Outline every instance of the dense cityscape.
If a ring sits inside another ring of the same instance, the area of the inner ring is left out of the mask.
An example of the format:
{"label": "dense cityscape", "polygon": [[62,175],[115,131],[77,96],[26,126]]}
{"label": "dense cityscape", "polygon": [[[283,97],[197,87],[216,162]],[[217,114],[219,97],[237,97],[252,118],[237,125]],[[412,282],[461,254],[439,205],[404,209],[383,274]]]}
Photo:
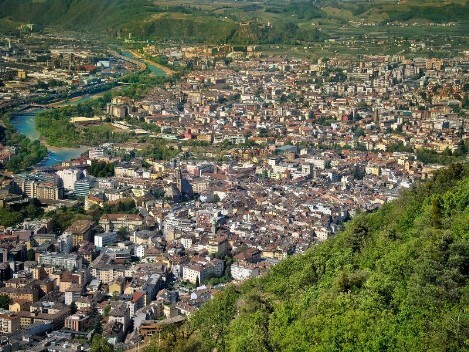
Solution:
{"label": "dense cityscape", "polygon": [[419,183],[431,179],[437,170],[467,159],[469,127],[466,121],[469,107],[469,51],[461,50],[445,57],[419,56],[420,41],[412,42],[410,54],[365,54],[314,58],[269,53],[257,45],[142,44],[129,34],[118,48],[92,40],[44,32],[42,27],[30,24],[19,36],[0,36],[1,179],[0,198],[0,351],[108,351],[102,345],[125,351],[137,351],[167,326],[179,326],[230,285],[263,276],[287,257],[299,255],[339,234],[355,216],[376,211]]}

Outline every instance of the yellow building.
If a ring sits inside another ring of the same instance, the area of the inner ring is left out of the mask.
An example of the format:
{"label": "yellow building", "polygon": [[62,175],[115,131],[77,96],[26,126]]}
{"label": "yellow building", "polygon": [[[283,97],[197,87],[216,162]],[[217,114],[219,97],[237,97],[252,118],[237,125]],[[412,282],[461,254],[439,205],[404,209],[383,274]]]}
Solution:
{"label": "yellow building", "polygon": [[17,78],[20,79],[25,79],[27,78],[27,74],[25,70],[20,69],[19,71],[18,69]]}

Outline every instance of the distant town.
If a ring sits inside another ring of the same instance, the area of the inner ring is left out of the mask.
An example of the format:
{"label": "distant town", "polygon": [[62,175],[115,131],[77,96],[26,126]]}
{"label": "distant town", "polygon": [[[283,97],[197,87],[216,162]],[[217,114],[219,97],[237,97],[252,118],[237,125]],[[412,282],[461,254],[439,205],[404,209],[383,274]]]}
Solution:
{"label": "distant town", "polygon": [[[0,188],[0,338],[2,351],[89,351],[88,338],[97,331],[116,348],[136,351],[165,326],[181,324],[227,285],[260,276],[286,257],[299,254],[337,234],[357,213],[374,211],[446,165],[467,159],[469,127],[466,122],[469,106],[469,52],[449,58],[411,57],[396,55],[358,55],[351,57],[325,57],[317,60],[265,53],[256,46],[158,45],[149,42],[139,46],[129,38],[121,47],[109,47],[92,41],[41,34],[31,24],[28,33],[16,38],[0,37],[0,108],[2,112],[0,158],[2,169]],[[64,128],[54,135],[56,123]]]}

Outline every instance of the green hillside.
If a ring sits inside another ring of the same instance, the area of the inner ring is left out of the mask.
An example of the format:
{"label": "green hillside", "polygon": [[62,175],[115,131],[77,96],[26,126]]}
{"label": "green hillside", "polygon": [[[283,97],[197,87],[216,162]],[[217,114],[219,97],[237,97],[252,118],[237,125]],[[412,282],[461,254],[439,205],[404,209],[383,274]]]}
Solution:
{"label": "green hillside", "polygon": [[[310,34],[298,29],[297,25],[281,18],[274,21],[278,26],[266,26],[267,21],[251,16],[256,8],[247,6],[239,8],[235,7],[235,14],[230,11],[217,11],[217,5],[213,4],[208,8],[193,5],[190,1],[181,4],[172,2],[139,0],[0,0],[0,21],[22,23],[35,23],[62,30],[73,30],[114,37],[119,33],[125,36],[129,33],[135,38],[192,42],[252,44],[250,43],[293,43],[297,40],[309,40],[314,41],[325,38],[325,35],[318,35],[313,29]],[[308,13],[314,17],[311,13],[320,13],[319,9],[309,4]],[[289,14],[291,10],[297,11],[301,9],[287,7],[285,11]],[[262,12],[267,13],[261,8]]]}
{"label": "green hillside", "polygon": [[[400,3],[387,0],[361,1],[317,0],[270,0],[266,2],[223,0],[35,0],[0,0],[0,23],[5,24],[0,30],[11,32],[11,23],[37,23],[60,30],[80,31],[103,38],[115,38],[119,32],[124,38],[130,32],[133,38],[152,39],[159,41],[172,41],[247,44],[299,44],[319,42],[332,36],[352,36],[368,32],[367,28],[356,28],[353,22],[370,23],[384,25],[388,23],[431,22],[441,23],[450,22],[458,23],[457,30],[463,33],[469,21],[469,0],[459,0],[440,1],[432,0],[414,0]],[[456,29],[438,28],[437,33],[453,33]],[[414,37],[418,35],[415,31],[407,29]]]}
{"label": "green hillside", "polygon": [[306,254],[291,257],[277,265],[264,277],[249,281],[239,286],[232,285],[205,306],[180,330],[163,332],[159,349],[156,341],[147,351],[395,351],[469,351],[469,167],[456,164],[436,174],[433,180],[407,191],[396,201],[385,205],[376,213],[360,215],[350,222],[343,233],[328,241],[309,250]]}

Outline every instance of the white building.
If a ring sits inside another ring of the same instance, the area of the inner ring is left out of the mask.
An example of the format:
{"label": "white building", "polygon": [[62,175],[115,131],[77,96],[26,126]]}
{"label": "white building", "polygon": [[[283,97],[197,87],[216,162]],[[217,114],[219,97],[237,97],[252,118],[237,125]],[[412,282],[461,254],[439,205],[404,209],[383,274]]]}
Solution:
{"label": "white building", "polygon": [[75,190],[74,189],[75,182],[79,180],[85,176],[81,169],[63,169],[56,172],[63,184],[64,189],[71,191]]}
{"label": "white building", "polygon": [[9,334],[17,331],[20,330],[20,316],[15,314],[8,311],[3,311],[0,315],[0,335]]}
{"label": "white building", "polygon": [[207,280],[212,277],[219,277],[223,275],[224,267],[224,261],[217,259],[212,259],[211,261],[202,263],[202,262],[197,263],[185,266],[183,266],[183,280],[196,284],[198,283],[201,284]]}
{"label": "white building", "polygon": [[240,262],[238,263],[233,263],[231,267],[231,275],[234,280],[238,281],[242,281],[259,276],[259,268],[254,265],[255,264],[247,263]]}
{"label": "white building", "polygon": [[93,148],[89,150],[89,157],[91,160],[96,159],[102,159],[105,157],[104,153],[104,149],[102,148]]}
{"label": "white building", "polygon": [[57,243],[57,247],[60,253],[69,254],[71,251],[73,247],[73,237],[72,233],[68,232],[65,232],[58,238]]}
{"label": "white building", "polygon": [[53,266],[59,268],[63,268],[72,271],[82,268],[82,258],[77,255],[69,254],[55,253],[51,253],[43,253],[39,256],[38,263],[42,265],[49,266]]}
{"label": "white building", "polygon": [[146,246],[142,245],[141,245],[134,247],[134,254],[139,258],[144,258],[146,253]]}
{"label": "white building", "polygon": [[116,232],[106,232],[104,233],[95,235],[94,242],[95,246],[98,248],[102,248],[116,243],[117,239],[117,235]]}

